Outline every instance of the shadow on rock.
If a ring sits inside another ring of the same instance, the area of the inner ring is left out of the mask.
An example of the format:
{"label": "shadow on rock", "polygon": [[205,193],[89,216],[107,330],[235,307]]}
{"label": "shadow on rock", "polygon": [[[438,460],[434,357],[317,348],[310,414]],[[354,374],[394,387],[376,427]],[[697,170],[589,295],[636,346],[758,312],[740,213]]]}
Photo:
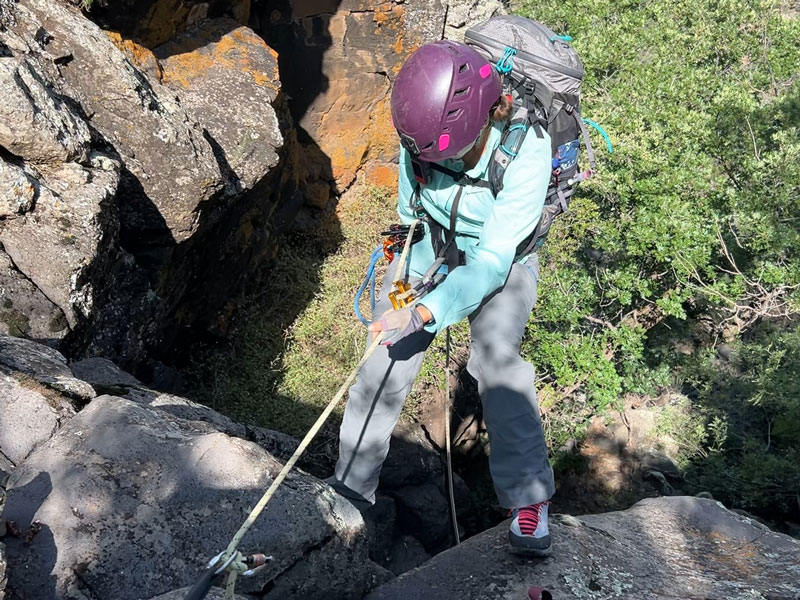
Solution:
{"label": "shadow on rock", "polygon": [[[26,522],[37,518],[44,528],[30,545],[16,543],[9,547],[9,585],[27,600],[76,596],[138,600],[194,583],[201,562],[225,548],[243,519],[281,468],[280,463],[256,445],[224,434],[205,423],[177,418],[159,408],[117,397],[101,396],[94,400],[46,443],[39,446],[9,478],[6,517]],[[240,545],[243,552],[271,554],[276,558],[258,578],[240,580],[238,592],[259,593],[266,588],[266,598],[358,598],[389,575],[367,559],[368,550],[363,521],[355,509],[325,485],[297,471],[290,476]]]}

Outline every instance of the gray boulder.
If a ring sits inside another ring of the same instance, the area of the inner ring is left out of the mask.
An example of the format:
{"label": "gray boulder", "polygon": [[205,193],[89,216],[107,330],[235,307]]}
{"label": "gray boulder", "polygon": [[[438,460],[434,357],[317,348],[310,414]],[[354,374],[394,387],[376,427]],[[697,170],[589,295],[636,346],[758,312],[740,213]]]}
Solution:
{"label": "gray boulder", "polygon": [[[225,337],[237,305],[276,256],[277,230],[291,222],[303,198],[298,189],[302,171],[294,126],[278,79],[277,56],[256,34],[244,27],[250,2],[192,1],[191,16],[172,2],[112,2],[91,8],[128,26],[133,14],[147,14],[140,37],[113,26],[103,32],[74,1],[23,0],[3,3],[0,54],[7,67],[4,82],[14,95],[24,94],[20,72],[39,86],[32,95],[4,106],[1,120],[19,125],[4,138],[23,154],[0,159],[0,241],[16,269],[64,313],[70,327],[69,348],[72,357],[106,356],[125,367],[152,373],[163,356],[171,358],[205,333]],[[34,319],[35,311],[23,312],[26,302],[14,295],[13,333]],[[165,65],[150,50],[190,27],[194,28],[158,51]],[[50,109],[63,101],[64,123]],[[79,133],[82,122],[89,128],[89,139]],[[217,19],[229,11],[238,20]],[[30,118],[33,105],[43,115]]]}
{"label": "gray boulder", "polygon": [[54,304],[26,277],[18,270],[6,253],[0,250],[0,333],[33,339],[43,343],[58,344],[68,331],[68,325],[63,311]]}
{"label": "gray boulder", "polygon": [[132,388],[143,387],[143,384],[137,379],[128,373],[124,371],[111,361],[101,357],[92,357],[70,363],[70,368],[74,376],[84,381],[97,388]]}
{"label": "gray boulder", "polygon": [[62,354],[54,349],[32,341],[0,334],[0,371],[15,371],[29,376],[38,383],[74,398],[88,400],[96,395],[93,389],[89,384],[74,377],[67,364],[66,360]]}
{"label": "gray boulder", "polygon": [[729,511],[714,501],[687,497],[667,497],[642,500],[629,510],[574,518],[553,519],[551,528],[554,542],[552,556],[543,560],[525,560],[507,552],[507,522],[470,539],[367,595],[368,600],[432,599],[439,600],[473,600],[495,598],[523,599],[531,586],[540,586],[550,591],[554,598],[630,599],[641,600],[665,598],[707,599],[800,598],[800,541],[771,531]]}
{"label": "gray boulder", "polygon": [[102,161],[97,158],[98,168],[82,166],[76,163],[64,163],[52,168],[40,167],[34,172],[30,167],[26,168],[36,192],[36,205],[35,210],[0,223],[0,241],[18,269],[38,287],[44,295],[60,308],[72,327],[82,317],[88,317],[95,302],[95,289],[101,280],[111,259],[111,250],[116,243],[118,228],[115,198],[119,181],[118,164],[106,158]]}
{"label": "gray boulder", "polygon": [[20,379],[0,373],[0,413],[3,417],[0,421],[0,456],[7,461],[0,460],[0,470],[5,470],[2,464],[20,464],[31,451],[39,444],[50,439],[57,430],[62,421],[73,416],[75,411],[68,401],[51,391],[44,388],[33,380],[24,378]]}
{"label": "gray boulder", "polygon": [[197,430],[209,433],[218,431],[234,437],[246,438],[246,430],[245,426],[206,406],[178,396],[160,393],[149,389],[131,389],[125,397],[140,404],[153,408],[189,423]]}
{"label": "gray boulder", "polygon": [[4,100],[0,105],[0,145],[13,154],[26,160],[36,163],[66,162],[76,160],[80,162],[87,160],[91,138],[88,126],[67,101],[53,90],[36,65],[28,58],[0,57],[0,95]]}
{"label": "gray boulder", "polygon": [[278,149],[284,144],[278,120],[272,105],[281,87],[278,75],[277,54],[269,49],[261,37],[229,17],[210,21],[183,33],[155,49],[154,54],[161,62],[165,85],[180,97],[182,106],[204,127],[203,135],[210,144],[221,170],[231,183],[234,192],[252,188],[278,163]]}
{"label": "gray boulder", "polygon": [[21,0],[16,6],[15,23],[8,28],[54,67],[44,75],[57,93],[73,99],[91,119],[91,127],[118,152],[125,168],[126,206],[122,213],[131,227],[141,230],[162,231],[166,228],[176,241],[184,241],[198,228],[201,205],[216,196],[222,190],[224,183],[211,148],[203,138],[202,129],[192,121],[170,93],[156,81],[148,80],[128,60],[101,29],[67,4],[45,0]]}
{"label": "gray boulder", "polygon": [[[51,440],[39,446],[9,478],[6,516],[23,526],[35,519],[42,523],[42,531],[27,545],[15,539],[8,540],[9,585],[30,600],[58,598],[113,598],[117,600],[148,598],[194,583],[205,560],[223,549],[282,465],[255,444],[204,428],[161,409],[119,397],[99,396],[64,426]],[[276,560],[255,578],[240,580],[239,593],[267,590],[268,599],[360,598],[373,586],[387,579],[387,573],[369,560],[364,524],[359,512],[323,483],[297,471],[289,477],[243,541],[242,551],[272,554]]]}

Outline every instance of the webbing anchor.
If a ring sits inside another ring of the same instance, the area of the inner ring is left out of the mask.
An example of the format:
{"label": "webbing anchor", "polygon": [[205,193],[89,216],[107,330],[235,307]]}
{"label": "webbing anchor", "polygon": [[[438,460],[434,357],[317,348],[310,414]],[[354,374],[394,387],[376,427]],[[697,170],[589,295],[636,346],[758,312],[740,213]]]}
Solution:
{"label": "webbing anchor", "polygon": [[226,588],[232,594],[236,578],[240,575],[244,577],[250,577],[261,571],[268,563],[272,561],[273,557],[258,553],[246,557],[238,550],[226,557],[227,550],[218,554],[208,561],[204,575],[188,592],[184,600],[202,600],[207,594],[211,586],[212,581],[217,577],[227,572],[226,583]]}

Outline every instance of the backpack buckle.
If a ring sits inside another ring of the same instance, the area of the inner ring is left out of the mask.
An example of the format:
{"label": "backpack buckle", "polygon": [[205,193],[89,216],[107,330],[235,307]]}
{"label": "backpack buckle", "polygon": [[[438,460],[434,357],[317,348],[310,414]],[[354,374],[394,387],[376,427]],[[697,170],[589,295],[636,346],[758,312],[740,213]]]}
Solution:
{"label": "backpack buckle", "polygon": [[526,80],[523,85],[525,92],[526,95],[530,96],[534,96],[535,94],[535,83],[530,80]]}

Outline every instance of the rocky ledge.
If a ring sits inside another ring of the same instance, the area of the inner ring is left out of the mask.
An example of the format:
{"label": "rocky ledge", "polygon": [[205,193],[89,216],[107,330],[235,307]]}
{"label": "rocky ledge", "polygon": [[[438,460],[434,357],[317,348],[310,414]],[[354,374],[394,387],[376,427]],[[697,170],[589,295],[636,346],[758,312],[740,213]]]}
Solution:
{"label": "rocky ledge", "polygon": [[513,556],[507,552],[508,522],[475,537],[457,547],[438,555],[420,567],[383,586],[367,596],[368,600],[525,600],[532,585],[544,588],[556,599],[579,598],[596,600],[629,599],[633,600],[662,599],[791,600],[800,598],[800,541],[772,531],[759,523],[732,512],[713,500],[690,497],[661,497],[641,501],[628,510],[581,517],[555,515],[551,527],[554,542],[552,556],[543,560],[531,560]]}
{"label": "rocky ledge", "polygon": [[[157,596],[194,583],[204,561],[224,548],[283,464],[265,449],[286,446],[286,435],[243,426],[212,410],[185,399],[151,391],[108,361],[92,359],[69,366],[55,350],[26,340],[16,340],[0,335],[0,470],[0,484],[8,473],[2,523],[8,523],[7,531],[0,531],[0,581],[4,580],[7,559],[8,596],[16,600],[96,599],[135,600]],[[240,580],[237,591],[271,599],[360,598],[393,575],[370,560],[367,529],[360,513],[326,484],[299,470],[293,471],[243,541],[242,550],[275,556],[273,561],[257,577]],[[111,393],[96,395],[94,389]]]}

